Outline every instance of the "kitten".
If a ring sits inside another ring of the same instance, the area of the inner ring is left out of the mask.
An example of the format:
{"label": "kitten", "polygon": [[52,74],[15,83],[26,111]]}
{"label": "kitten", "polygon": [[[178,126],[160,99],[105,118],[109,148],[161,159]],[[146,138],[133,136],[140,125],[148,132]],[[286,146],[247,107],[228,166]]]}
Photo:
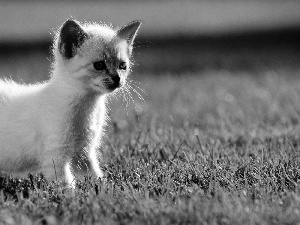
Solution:
{"label": "kitten", "polygon": [[0,170],[19,176],[23,176],[32,173],[42,172],[48,180],[63,179],[73,187],[75,177],[84,175],[89,171],[96,177],[104,177],[99,165],[97,150],[100,144],[106,119],[106,98],[108,94],[120,89],[124,86],[131,67],[130,59],[134,40],[141,23],[140,21],[134,21],[117,30],[105,25],[81,23],[69,18],[62,26],[60,30],[56,35],[53,46],[54,61],[50,80],[44,83],[29,85],[22,85],[9,81],[0,81]]}

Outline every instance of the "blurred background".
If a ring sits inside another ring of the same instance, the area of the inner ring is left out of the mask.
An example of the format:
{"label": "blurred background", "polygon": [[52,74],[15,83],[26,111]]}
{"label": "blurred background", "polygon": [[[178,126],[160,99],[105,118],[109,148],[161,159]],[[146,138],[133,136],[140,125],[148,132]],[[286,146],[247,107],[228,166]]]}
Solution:
{"label": "blurred background", "polygon": [[144,0],[104,1],[73,1],[69,0],[59,1],[34,0],[20,1],[1,1],[0,3],[0,61],[1,75],[9,76],[16,80],[23,80],[24,82],[41,81],[48,78],[49,70],[50,49],[53,32],[68,18],[72,17],[80,21],[91,21],[109,23],[116,27],[137,19],[142,20],[143,24],[140,30],[135,47],[135,63],[134,74],[152,73],[156,75],[169,73],[174,74],[191,73],[196,72],[200,76],[203,71],[248,71],[275,70],[285,68],[298,70],[300,66],[300,0],[255,0],[251,1],[241,0],[234,0],[224,1],[218,0],[180,1],[160,0],[148,1]]}
{"label": "blurred background", "polygon": [[[25,83],[40,82],[49,79],[51,58],[51,44],[54,31],[67,19],[72,17],[80,21],[104,22],[117,27],[137,19],[142,20],[143,24],[135,41],[134,58],[135,64],[131,78],[131,86],[137,91],[131,91],[135,104],[129,95],[123,96],[115,103],[111,102],[113,126],[116,130],[126,128],[135,121],[135,117],[144,118],[147,123],[156,124],[156,118],[164,118],[172,124],[178,121],[180,129],[189,123],[206,133],[209,126],[228,127],[226,134],[230,134],[234,131],[243,135],[246,128],[252,134],[252,126],[258,126],[263,121],[271,124],[296,125],[300,120],[300,44],[300,0],[217,0],[179,1],[163,0],[159,1],[133,0],[103,1],[39,0],[13,1],[0,1],[0,77],[9,77],[16,81]],[[142,116],[144,112],[151,114],[149,118]]]}

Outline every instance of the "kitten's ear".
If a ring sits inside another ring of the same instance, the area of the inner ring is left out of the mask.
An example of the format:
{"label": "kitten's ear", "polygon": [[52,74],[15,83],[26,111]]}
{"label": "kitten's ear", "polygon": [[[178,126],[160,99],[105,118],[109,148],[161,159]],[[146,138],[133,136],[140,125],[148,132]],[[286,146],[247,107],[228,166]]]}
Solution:
{"label": "kitten's ear", "polygon": [[141,21],[134,21],[124,26],[117,31],[117,36],[122,39],[125,39],[129,45],[132,45],[135,38],[138,30],[141,24]]}
{"label": "kitten's ear", "polygon": [[68,19],[62,26],[59,36],[59,40],[58,44],[59,52],[67,59],[74,57],[77,52],[77,50],[84,42],[88,37],[88,35],[82,28],[77,21],[76,21],[72,19]]}

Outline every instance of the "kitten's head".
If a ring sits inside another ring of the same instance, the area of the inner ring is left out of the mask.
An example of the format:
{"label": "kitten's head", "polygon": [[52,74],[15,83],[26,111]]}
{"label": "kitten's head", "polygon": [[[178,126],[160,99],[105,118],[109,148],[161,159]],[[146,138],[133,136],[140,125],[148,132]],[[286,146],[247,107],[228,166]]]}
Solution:
{"label": "kitten's head", "polygon": [[131,64],[130,60],[132,52],[133,43],[141,23],[140,21],[134,21],[116,30],[106,25],[92,24],[87,23],[82,25],[73,19],[68,19],[62,26],[57,35],[54,46],[55,66],[59,69],[57,76],[63,76],[63,79],[76,82],[86,89],[101,93],[108,93],[125,84],[126,78],[130,71]]}

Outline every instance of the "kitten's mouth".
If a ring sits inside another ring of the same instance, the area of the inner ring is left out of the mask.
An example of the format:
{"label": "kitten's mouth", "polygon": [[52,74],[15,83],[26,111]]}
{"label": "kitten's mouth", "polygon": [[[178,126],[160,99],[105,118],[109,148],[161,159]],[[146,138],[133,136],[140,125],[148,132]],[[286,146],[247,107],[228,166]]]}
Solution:
{"label": "kitten's mouth", "polygon": [[115,90],[116,88],[120,87],[120,77],[118,76],[114,76],[104,79],[104,83],[106,88],[111,91]]}

